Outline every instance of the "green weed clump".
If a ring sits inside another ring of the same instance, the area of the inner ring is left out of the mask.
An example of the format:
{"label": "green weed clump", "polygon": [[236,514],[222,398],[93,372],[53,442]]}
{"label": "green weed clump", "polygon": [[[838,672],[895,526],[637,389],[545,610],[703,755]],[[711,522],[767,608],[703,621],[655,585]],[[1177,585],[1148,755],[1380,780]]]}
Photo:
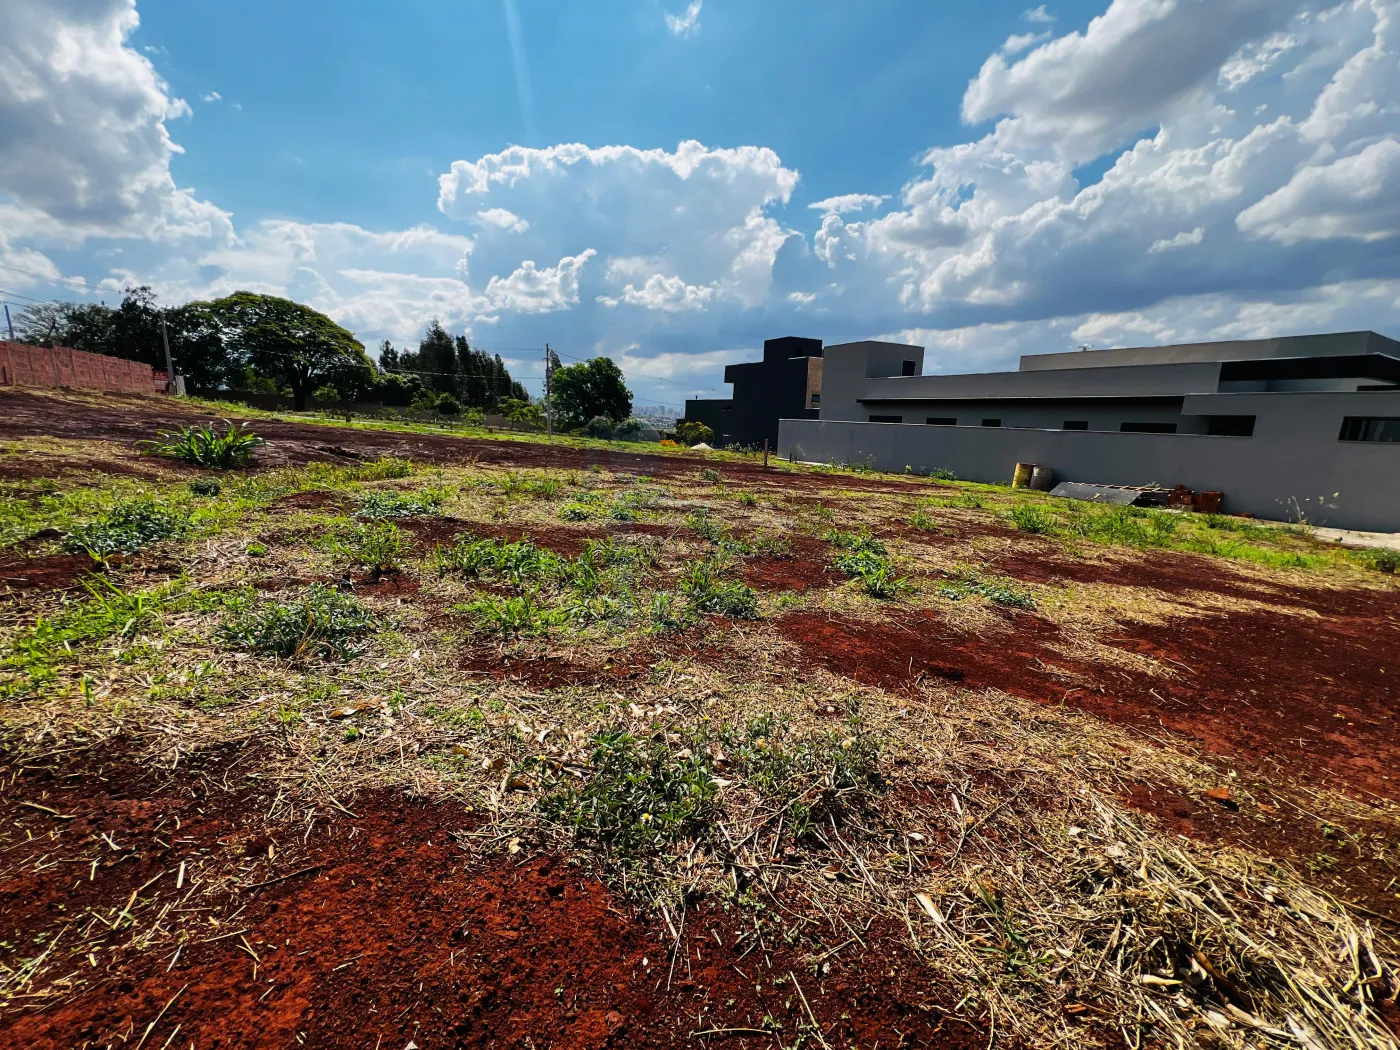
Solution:
{"label": "green weed clump", "polygon": [[643,862],[683,839],[707,839],[712,822],[720,815],[719,791],[708,755],[672,750],[663,743],[639,740],[621,729],[601,731],[593,737],[589,776],[582,786],[568,785],[545,796],[539,805],[543,817],[569,829],[577,840],[596,847],[609,859],[627,867]]}
{"label": "green weed clump", "polygon": [[64,548],[71,551],[84,551],[97,560],[104,560],[112,555],[134,553],[155,542],[180,535],[189,528],[189,515],[182,510],[166,506],[148,497],[120,503],[93,521],[72,530],[63,539]]}
{"label": "green weed clump", "polygon": [[350,469],[349,473],[353,480],[363,481],[392,480],[406,478],[415,471],[411,460],[394,457],[382,457]]}
{"label": "green weed clump", "polygon": [[573,501],[561,507],[559,515],[561,520],[574,522],[587,520],[595,515],[593,508],[581,502]]}
{"label": "green weed clump", "polygon": [[216,479],[196,479],[188,483],[189,490],[194,496],[209,497],[215,497],[221,494],[222,484]]}
{"label": "green weed clump", "polygon": [[928,511],[923,509],[917,509],[910,517],[908,522],[911,528],[927,532],[937,532],[939,528],[936,517]]}
{"label": "green weed clump", "polygon": [[291,602],[280,599],[256,600],[251,591],[233,596],[228,603],[228,613],[218,630],[219,641],[227,647],[290,659],[317,657],[351,659],[359,653],[350,643],[376,630],[379,624],[377,617],[354,596],[317,583]]}
{"label": "green weed clump", "polygon": [[402,559],[408,549],[408,543],[399,527],[391,522],[379,520],[353,524],[332,541],[330,546],[333,554],[353,565],[367,567],[378,573],[394,572],[402,567]]}
{"label": "green weed clump", "polygon": [[737,619],[756,619],[758,615],[757,595],[752,589],[737,581],[725,581],[720,578],[720,566],[714,559],[695,561],[682,575],[680,586],[694,614],[717,614]]}
{"label": "green weed clump", "polygon": [[448,495],[447,490],[435,488],[415,493],[403,493],[391,491],[379,491],[371,492],[362,497],[355,516],[370,519],[439,515]]}
{"label": "green weed clump", "polygon": [[728,537],[729,529],[725,524],[711,517],[707,509],[702,507],[691,513],[686,520],[687,527],[699,538],[714,544],[720,543]]}
{"label": "green weed clump", "polygon": [[808,839],[821,846],[829,829],[846,824],[848,815],[867,810],[885,787],[877,739],[853,725],[845,732],[829,732],[798,739],[789,726],[770,714],[739,727],[727,726],[669,743],[639,738],[621,729],[604,730],[593,737],[589,773],[581,785],[560,778],[539,804],[542,817],[570,831],[575,840],[597,849],[609,865],[630,877],[625,883],[632,892],[644,891],[658,859],[670,851],[678,854],[687,842],[705,843],[725,813],[719,778],[737,783],[734,790],[775,803],[784,816],[779,828],[796,844]]}
{"label": "green weed clump", "polygon": [[518,592],[535,589],[561,572],[561,559],[553,552],[539,548],[527,540],[508,542],[495,539],[461,536],[451,547],[438,547],[429,558],[440,575],[457,574],[471,580],[486,578],[503,582]]}
{"label": "green weed clump", "polygon": [[883,600],[894,600],[912,587],[907,578],[898,576],[888,558],[887,550],[882,542],[866,533],[831,530],[826,537],[838,550],[834,563],[838,569],[859,582],[869,596]]}
{"label": "green weed clump", "polygon": [[547,608],[538,604],[533,593],[528,592],[503,598],[487,597],[465,605],[460,609],[474,620],[479,629],[506,637],[517,637],[523,634],[543,631],[564,621],[564,615],[560,610]]}
{"label": "green weed clump", "polygon": [[970,595],[978,595],[999,606],[1032,610],[1038,607],[1033,595],[1030,591],[1005,578],[983,575],[971,570],[958,570],[949,574],[949,581],[938,588],[939,594],[957,601]]}
{"label": "green weed clump", "polygon": [[1023,503],[1012,508],[1008,515],[1010,522],[1023,532],[1034,535],[1048,534],[1056,528],[1057,518],[1044,508],[1035,504]]}
{"label": "green weed clump", "polygon": [[257,447],[265,443],[263,439],[248,429],[246,423],[236,425],[228,420],[222,420],[227,429],[222,434],[211,425],[184,426],[172,431],[159,431],[155,439],[144,442],[148,454],[172,458],[207,468],[225,470],[251,465]]}

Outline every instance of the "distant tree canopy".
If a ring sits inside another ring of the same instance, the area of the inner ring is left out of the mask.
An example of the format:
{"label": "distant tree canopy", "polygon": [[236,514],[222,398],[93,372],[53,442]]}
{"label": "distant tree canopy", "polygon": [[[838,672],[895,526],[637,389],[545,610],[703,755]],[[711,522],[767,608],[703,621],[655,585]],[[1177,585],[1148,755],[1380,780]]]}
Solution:
{"label": "distant tree canopy", "polygon": [[386,343],[380,354],[380,364],[387,372],[415,376],[429,389],[453,395],[464,408],[495,412],[500,410],[502,400],[510,399],[528,401],[530,397],[522,384],[512,378],[501,357],[472,348],[464,336],[452,336],[435,320],[429,326],[416,351],[397,351]]}
{"label": "distant tree canopy", "polygon": [[626,385],[622,371],[610,358],[599,356],[587,362],[557,368],[553,371],[551,400],[564,425],[570,429],[583,427],[600,417],[616,425],[630,417],[632,406],[632,394]]}
{"label": "distant tree canopy", "polygon": [[501,357],[472,348],[465,337],[451,335],[434,320],[416,350],[398,349],[386,340],[380,346],[377,366],[354,335],[317,310],[287,299],[242,291],[214,301],[162,308],[150,287],[127,288],[119,306],[70,302],[37,304],[21,312],[15,319],[18,339],[36,346],[66,346],[166,367],[161,322],[163,317],[175,366],[192,391],[240,390],[291,395],[297,408],[304,408],[308,397],[334,395],[338,400],[373,401],[399,406],[436,404],[445,393],[466,410],[501,411],[503,402],[530,404],[529,392],[511,376]]}

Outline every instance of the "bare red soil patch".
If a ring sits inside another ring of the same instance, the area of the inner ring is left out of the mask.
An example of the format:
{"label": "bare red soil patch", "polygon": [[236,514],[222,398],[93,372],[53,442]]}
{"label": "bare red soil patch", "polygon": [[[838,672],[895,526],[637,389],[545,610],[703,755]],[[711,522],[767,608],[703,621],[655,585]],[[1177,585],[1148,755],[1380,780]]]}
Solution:
{"label": "bare red soil patch", "polygon": [[[99,963],[75,956],[0,1015],[0,1043],[36,1050],[88,1049],[117,1043],[238,1050],[264,1046],[369,1047],[552,1047],[563,1050],[708,1046],[705,1030],[762,1029],[770,1017],[790,1040],[810,1016],[783,975],[808,972],[781,948],[747,954],[727,916],[703,903],[694,908],[673,957],[670,938],[564,859],[546,854],[518,861],[503,854],[468,857],[452,838],[473,820],[458,807],[431,805],[386,792],[351,800],[356,816],[319,806],[313,819],[269,824],[264,816],[277,787],[246,777],[257,769],[250,754],[187,755],[190,766],[169,779],[119,759],[58,766],[15,761],[6,772],[0,863],[5,874],[5,938],[26,957],[61,930],[82,924],[107,930],[87,914],[130,915],[141,930],[162,913],[167,931],[187,934],[179,954],[169,936],[148,953],[123,948],[131,926],[82,945]],[[836,1045],[883,1043],[956,1048],[986,1045],[986,1034],[944,1016],[917,961],[872,932],[869,949],[837,952],[825,976],[801,978],[803,994],[827,1039]],[[209,897],[198,892],[202,880],[234,870],[239,888]],[[722,1046],[771,1047],[773,1035],[729,1031]],[[81,976],[44,999],[47,979]],[[72,863],[51,862],[57,844]],[[12,966],[17,952],[7,944],[0,952]],[[89,853],[100,862],[88,880]],[[185,898],[186,910],[161,910]],[[175,889],[182,861],[187,881]]]}
{"label": "bare red soil patch", "polygon": [[445,517],[415,517],[396,520],[399,527],[412,534],[416,546],[423,551],[441,545],[451,545],[460,535],[509,542],[525,540],[564,556],[572,557],[582,552],[589,540],[601,538],[607,534],[600,531],[551,526],[527,526],[477,522]]}
{"label": "bare red soil patch", "polygon": [[0,596],[33,590],[55,591],[76,587],[86,577],[101,570],[101,565],[86,553],[60,554],[32,557],[0,558]]}
{"label": "bare red soil patch", "polygon": [[789,591],[799,593],[830,586],[834,581],[827,561],[828,543],[807,537],[791,537],[792,555],[784,557],[759,557],[745,560],[740,577],[745,584],[758,591]]}
{"label": "bare red soil patch", "polygon": [[1058,627],[1034,615],[1011,616],[1011,631],[998,635],[958,636],[934,613],[918,613],[884,625],[799,612],[776,621],[776,630],[799,646],[804,660],[871,685],[913,694],[921,681],[956,683],[972,690],[993,687],[1043,703],[1068,703],[1110,720],[1170,730],[1209,750],[1270,772],[1283,770],[1304,781],[1325,772],[1353,788],[1400,800],[1400,678],[1389,656],[1400,642],[1400,605],[1360,592],[1363,615],[1311,617],[1294,614],[1248,613],[1185,618],[1163,625],[1130,624],[1102,639],[1106,644],[1153,658],[1174,674],[1163,678],[1069,659],[1050,648],[1061,638]]}

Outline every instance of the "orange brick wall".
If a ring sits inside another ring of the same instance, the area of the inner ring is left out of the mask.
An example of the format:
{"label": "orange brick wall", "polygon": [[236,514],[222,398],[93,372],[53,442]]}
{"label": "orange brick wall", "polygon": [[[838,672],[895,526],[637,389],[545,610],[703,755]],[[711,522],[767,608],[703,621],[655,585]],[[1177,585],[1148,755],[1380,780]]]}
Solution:
{"label": "orange brick wall", "polygon": [[157,392],[151,366],[140,362],[94,354],[69,348],[39,348],[16,342],[0,341],[0,386],[23,386],[83,388],[115,392],[149,394]]}

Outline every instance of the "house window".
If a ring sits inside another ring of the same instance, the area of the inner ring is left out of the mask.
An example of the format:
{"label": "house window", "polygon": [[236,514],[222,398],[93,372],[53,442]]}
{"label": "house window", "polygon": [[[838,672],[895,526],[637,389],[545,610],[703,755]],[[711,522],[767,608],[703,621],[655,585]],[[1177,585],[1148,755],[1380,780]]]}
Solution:
{"label": "house window", "polygon": [[903,360],[901,375],[907,377],[916,375],[917,362],[912,360]]}
{"label": "house window", "polygon": [[1347,441],[1400,443],[1400,417],[1345,417],[1342,424],[1339,440]]}
{"label": "house window", "polygon": [[811,393],[811,403],[815,405],[820,403],[821,399],[821,395],[818,391],[817,393]]}
{"label": "house window", "polygon": [[1068,431],[1087,431],[1089,428],[1088,421],[1080,420],[1065,420],[1061,429]]}
{"label": "house window", "polygon": [[1252,437],[1255,425],[1256,417],[1252,415],[1212,415],[1207,417],[1207,435],[1215,436]]}
{"label": "house window", "polygon": [[954,417],[928,417],[926,420],[926,425],[935,426],[957,426],[957,419]]}
{"label": "house window", "polygon": [[868,420],[873,423],[893,423],[897,424],[903,421],[901,415],[871,415]]}
{"label": "house window", "polygon": [[983,418],[981,422],[981,427],[1001,427],[1002,423],[1001,418]]}
{"label": "house window", "polygon": [[1177,423],[1149,422],[1123,422],[1120,427],[1120,432],[1127,433],[1166,434],[1174,434],[1177,430]]}

